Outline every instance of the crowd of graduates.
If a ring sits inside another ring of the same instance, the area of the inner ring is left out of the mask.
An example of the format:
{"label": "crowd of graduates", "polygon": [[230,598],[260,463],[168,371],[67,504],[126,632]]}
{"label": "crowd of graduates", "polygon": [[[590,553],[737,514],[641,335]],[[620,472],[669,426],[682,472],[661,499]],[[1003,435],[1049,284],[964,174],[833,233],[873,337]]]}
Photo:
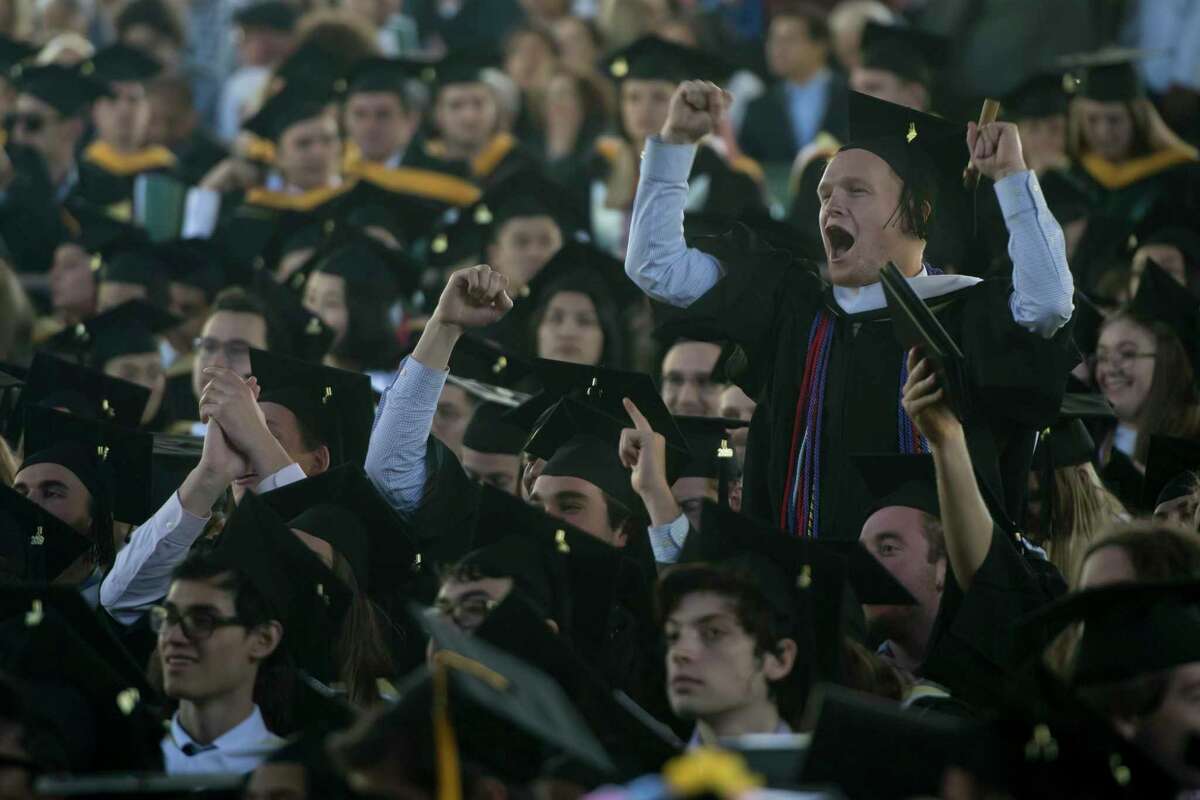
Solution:
{"label": "crowd of graduates", "polygon": [[1200,797],[1200,4],[1157,0],[978,3],[943,0],[6,0],[0,17],[0,798],[163,797],[650,800],[655,799]]}

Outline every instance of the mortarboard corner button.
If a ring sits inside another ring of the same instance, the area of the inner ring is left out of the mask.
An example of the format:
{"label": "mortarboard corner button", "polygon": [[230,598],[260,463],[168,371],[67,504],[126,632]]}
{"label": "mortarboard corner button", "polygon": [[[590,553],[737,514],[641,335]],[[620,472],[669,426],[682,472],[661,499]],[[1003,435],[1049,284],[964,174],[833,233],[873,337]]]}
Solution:
{"label": "mortarboard corner button", "polygon": [[448,240],[445,234],[439,234],[431,242],[430,248],[433,253],[440,254],[445,252],[448,248]]}
{"label": "mortarboard corner button", "polygon": [[95,272],[101,269],[103,265],[103,259],[98,253],[91,258],[89,265],[91,271]]}
{"label": "mortarboard corner button", "polygon": [[26,627],[35,627],[41,624],[44,618],[44,611],[41,599],[36,598],[32,600],[30,610],[25,613],[24,618],[24,623]]}
{"label": "mortarboard corner button", "polygon": [[82,63],[80,67],[80,73],[85,76],[89,76],[93,74],[95,70],[95,66],[91,59]]}
{"label": "mortarboard corner button", "polygon": [[1110,769],[1113,777],[1116,783],[1121,786],[1126,786],[1132,781],[1132,776],[1130,768],[1124,764],[1119,754],[1114,753],[1110,755]]}
{"label": "mortarboard corner button", "polygon": [[570,545],[566,542],[566,532],[562,529],[558,529],[555,534],[555,545],[558,552],[565,555],[570,553],[571,551]]}
{"label": "mortarboard corner button", "polygon": [[1056,761],[1058,756],[1058,745],[1048,725],[1041,723],[1034,727],[1032,737],[1025,747],[1026,761]]}
{"label": "mortarboard corner button", "polygon": [[623,78],[629,73],[629,64],[626,58],[618,58],[610,65],[610,73],[617,78]]}
{"label": "mortarboard corner button", "polygon": [[508,364],[507,358],[501,354],[492,366],[492,371],[494,374],[498,374],[507,368]]}
{"label": "mortarboard corner button", "polygon": [[411,567],[412,572],[419,572],[422,568],[422,556],[419,552],[415,554]]}
{"label": "mortarboard corner button", "polygon": [[908,129],[906,135],[905,134],[906,143],[912,143],[918,136],[915,122],[909,122]]}
{"label": "mortarboard corner button", "polygon": [[309,321],[306,326],[305,331],[306,335],[318,335],[323,331],[323,327],[318,317],[314,316],[309,318]]}
{"label": "mortarboard corner button", "polygon": [[30,538],[30,546],[42,546],[45,542],[44,529],[42,525],[38,525],[35,530],[34,534]]}
{"label": "mortarboard corner button", "polygon": [[486,204],[480,204],[474,213],[473,219],[477,225],[489,225],[493,220],[493,214]]}

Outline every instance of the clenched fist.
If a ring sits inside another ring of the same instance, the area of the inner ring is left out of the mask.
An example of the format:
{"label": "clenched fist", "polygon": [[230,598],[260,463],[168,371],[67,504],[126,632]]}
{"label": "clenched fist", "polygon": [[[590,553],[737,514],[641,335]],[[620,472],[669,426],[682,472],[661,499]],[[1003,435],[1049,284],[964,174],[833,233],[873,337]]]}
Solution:
{"label": "clenched fist", "polygon": [[705,81],[686,81],[677,88],[671,100],[667,119],[661,131],[661,137],[665,142],[675,144],[694,144],[707,135],[717,130],[732,100],[731,94],[713,83]]}

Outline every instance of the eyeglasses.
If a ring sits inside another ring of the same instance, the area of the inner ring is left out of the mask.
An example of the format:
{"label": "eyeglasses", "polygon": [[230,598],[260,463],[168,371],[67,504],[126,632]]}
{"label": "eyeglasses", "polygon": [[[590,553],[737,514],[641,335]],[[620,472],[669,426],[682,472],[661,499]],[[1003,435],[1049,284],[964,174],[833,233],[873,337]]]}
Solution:
{"label": "eyeglasses", "polygon": [[3,116],[3,125],[5,130],[11,132],[20,125],[28,132],[34,134],[39,132],[47,125],[48,121],[45,117],[39,114],[15,112],[9,112]]}
{"label": "eyeglasses", "polygon": [[491,612],[499,605],[499,601],[483,596],[471,596],[457,602],[442,598],[437,599],[428,612],[431,616],[439,616],[452,619],[458,627],[468,630],[472,630],[480,626]]}
{"label": "eyeglasses", "polygon": [[1122,369],[1130,365],[1133,361],[1143,359],[1152,359],[1156,358],[1157,353],[1151,352],[1145,353],[1133,351],[1117,351],[1112,353],[1106,352],[1099,352],[1093,356],[1093,362],[1095,366],[1109,365]]}
{"label": "eyeglasses", "polygon": [[193,340],[193,348],[205,357],[212,357],[222,351],[227,360],[231,362],[249,357],[250,344],[242,340],[233,340],[225,342],[209,337],[199,337]]}
{"label": "eyeglasses", "polygon": [[202,609],[192,609],[181,614],[175,607],[155,605],[149,609],[149,624],[154,633],[160,635],[172,625],[179,624],[185,637],[192,641],[207,640],[219,627],[242,626],[247,624],[237,616],[222,617]]}

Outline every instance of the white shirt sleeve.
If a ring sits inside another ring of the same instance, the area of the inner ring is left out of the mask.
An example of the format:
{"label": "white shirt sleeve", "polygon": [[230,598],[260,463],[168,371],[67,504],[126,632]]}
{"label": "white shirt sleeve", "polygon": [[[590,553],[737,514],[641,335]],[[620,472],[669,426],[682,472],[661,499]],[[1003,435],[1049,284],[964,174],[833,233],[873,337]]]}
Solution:
{"label": "white shirt sleeve", "polygon": [[[134,624],[149,607],[166,596],[173,571],[187,556],[192,546],[204,531],[209,517],[198,517],[184,509],[176,491],[155,514],[132,533],[129,543],[118,553],[113,567],[105,577],[100,588],[100,603],[116,621],[125,625]],[[300,466],[293,463],[262,480],[256,488],[256,493],[262,493],[306,478]]]}
{"label": "white shirt sleeve", "polygon": [[648,526],[648,533],[651,546],[654,553],[656,563],[663,564],[676,564],[690,529],[688,518],[682,513],[676,519],[666,525]]}
{"label": "white shirt sleeve", "polygon": [[406,514],[415,510],[423,495],[427,476],[425,464],[429,437],[439,398],[449,372],[430,368],[411,357],[404,360],[392,385],[384,392],[377,409],[364,470],[377,488],[395,509]]}
{"label": "white shirt sleeve", "polygon": [[1062,229],[1048,208],[1035,173],[1029,170],[1005,177],[995,183],[994,187],[1009,233],[1008,252],[1013,264],[1013,292],[1010,297],[1010,307],[1014,321],[1023,327],[1049,339],[1070,320],[1073,312],[1073,279],[1068,265]]}
{"label": "white shirt sleeve", "polygon": [[652,299],[678,307],[687,307],[714,286],[723,275],[720,263],[711,255],[687,246],[683,235],[683,221],[688,191],[688,180],[696,150],[695,146],[667,144],[654,136],[646,141],[637,191],[632,211],[625,265],[627,275]]}

